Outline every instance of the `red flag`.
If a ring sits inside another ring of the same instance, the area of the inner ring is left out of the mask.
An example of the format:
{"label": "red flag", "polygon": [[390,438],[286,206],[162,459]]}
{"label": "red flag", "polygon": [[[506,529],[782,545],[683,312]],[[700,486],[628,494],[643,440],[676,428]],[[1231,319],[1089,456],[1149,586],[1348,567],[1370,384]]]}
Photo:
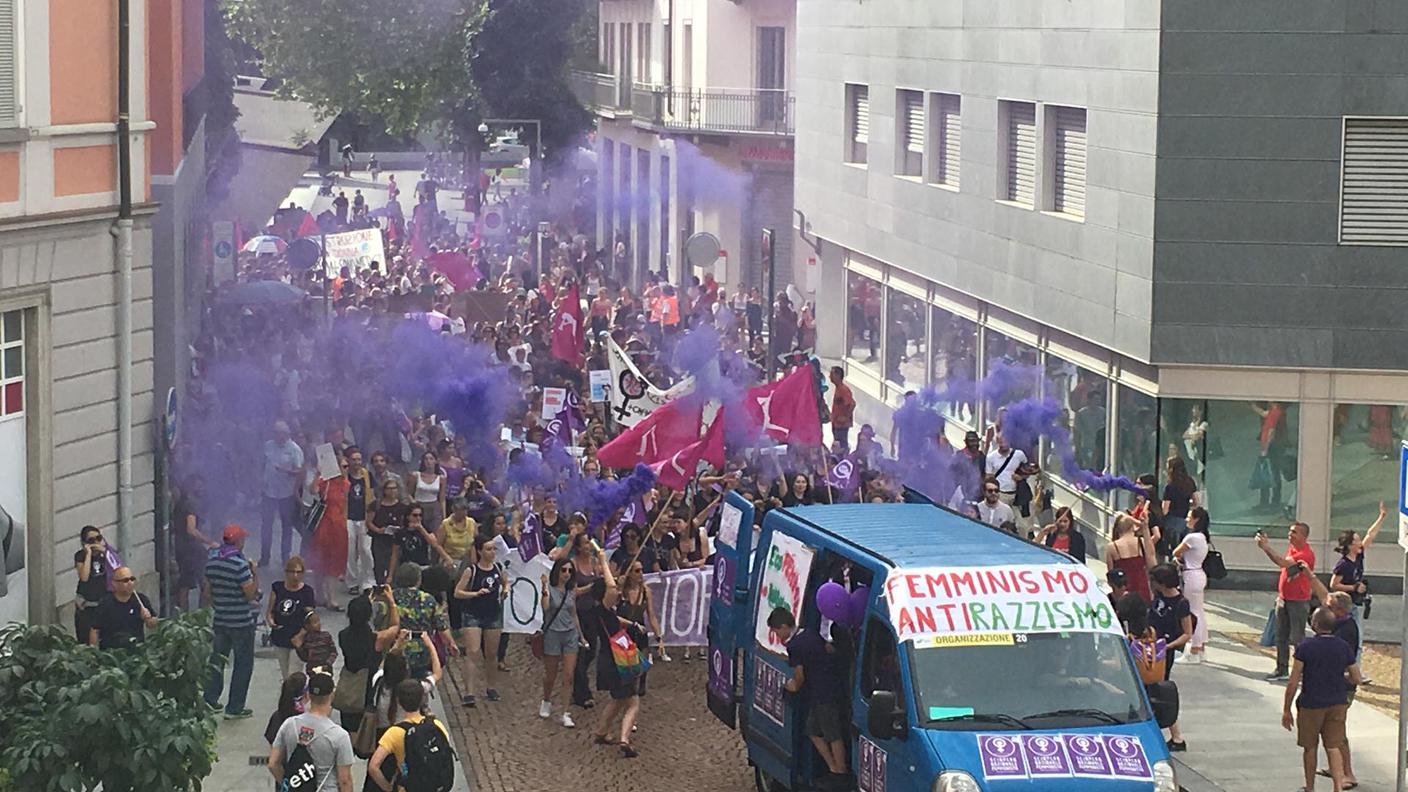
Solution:
{"label": "red flag", "polygon": [[315,236],[321,234],[322,232],[311,212],[301,211],[301,220],[296,230],[295,235],[299,237]]}
{"label": "red flag", "polygon": [[772,438],[780,442],[791,444],[816,445],[821,443],[821,431],[813,371],[810,366],[802,365],[780,380],[755,387],[748,391],[744,405],[751,423]]}
{"label": "red flag", "polygon": [[582,344],[584,336],[583,316],[578,288],[574,281],[564,293],[559,301],[554,319],[551,343],[551,352],[554,357],[578,367],[582,365]]}
{"label": "red flag", "polygon": [[704,461],[715,467],[722,467],[724,459],[724,424],[721,411],[715,418],[703,438],[681,449],[669,457],[650,466],[655,470],[659,482],[674,490],[680,490],[695,476],[700,460]]}
{"label": "red flag", "polygon": [[615,468],[629,468],[638,463],[651,464],[668,459],[679,451],[699,441],[702,405],[687,406],[679,399],[663,405],[599,449],[597,457],[601,464]]}
{"label": "red flag", "polygon": [[426,262],[432,270],[445,274],[458,290],[472,289],[478,281],[478,271],[472,264],[468,256],[458,252],[446,250],[433,253],[426,258]]}

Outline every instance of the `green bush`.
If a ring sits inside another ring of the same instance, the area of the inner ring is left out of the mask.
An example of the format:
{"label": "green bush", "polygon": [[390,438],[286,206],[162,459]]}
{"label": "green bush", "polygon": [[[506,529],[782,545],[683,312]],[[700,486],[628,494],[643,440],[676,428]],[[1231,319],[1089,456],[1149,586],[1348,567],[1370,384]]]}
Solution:
{"label": "green bush", "polygon": [[198,792],[214,761],[215,718],[201,697],[211,643],[210,612],[201,611],[162,622],[146,641],[130,650],[103,651],[76,643],[65,627],[12,624],[0,630],[0,792],[11,788],[35,792],[82,792],[102,785],[104,792],[134,792],[141,789]]}

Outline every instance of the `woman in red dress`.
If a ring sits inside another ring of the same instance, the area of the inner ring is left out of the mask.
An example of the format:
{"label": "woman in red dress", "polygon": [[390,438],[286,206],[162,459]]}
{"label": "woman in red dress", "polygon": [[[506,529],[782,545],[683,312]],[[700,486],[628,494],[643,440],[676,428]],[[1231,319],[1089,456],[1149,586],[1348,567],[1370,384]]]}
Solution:
{"label": "woman in red dress", "polygon": [[348,465],[344,459],[339,461],[344,474],[332,479],[317,479],[315,487],[327,506],[309,541],[311,552],[304,550],[309,566],[314,573],[314,591],[319,603],[333,611],[341,611],[333,597],[333,580],[342,580],[345,575],[348,555],[347,512],[349,482],[345,474]]}

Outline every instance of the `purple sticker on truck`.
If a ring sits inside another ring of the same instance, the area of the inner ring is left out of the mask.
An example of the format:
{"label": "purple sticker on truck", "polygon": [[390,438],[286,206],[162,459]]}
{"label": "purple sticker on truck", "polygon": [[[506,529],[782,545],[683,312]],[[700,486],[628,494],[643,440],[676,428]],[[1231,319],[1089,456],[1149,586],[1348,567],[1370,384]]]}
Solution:
{"label": "purple sticker on truck", "polygon": [[1003,734],[985,734],[978,736],[978,749],[982,764],[985,780],[1019,779],[1027,777],[1026,764],[1018,738]]}
{"label": "purple sticker on truck", "polygon": [[1152,778],[1152,772],[1142,745],[1137,738],[1123,735],[1101,735],[1111,763],[1112,775],[1123,778],[1131,778],[1148,779]]}
{"label": "purple sticker on truck", "polygon": [[887,753],[875,743],[861,735],[859,746],[859,760],[857,770],[857,787],[860,792],[886,792]]}
{"label": "purple sticker on truck", "polygon": [[1085,734],[1066,734],[1061,736],[1065,744],[1071,764],[1073,776],[1110,778],[1112,774],[1111,763],[1104,743],[1099,735]]}
{"label": "purple sticker on truck", "polygon": [[1059,735],[1028,735],[1023,737],[1022,743],[1029,776],[1034,778],[1071,776],[1071,765],[1063,743]]}

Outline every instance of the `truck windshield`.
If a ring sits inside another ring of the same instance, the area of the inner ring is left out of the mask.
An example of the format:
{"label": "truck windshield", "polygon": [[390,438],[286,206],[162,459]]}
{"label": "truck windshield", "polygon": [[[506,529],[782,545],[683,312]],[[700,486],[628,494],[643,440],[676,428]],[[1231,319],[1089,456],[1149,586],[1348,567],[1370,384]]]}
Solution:
{"label": "truck windshield", "polygon": [[1150,717],[1129,654],[1127,641],[1119,635],[1100,633],[1034,633],[1011,636],[1011,642],[1000,644],[913,648],[912,656],[919,722],[930,729],[1044,729],[1144,721]]}

